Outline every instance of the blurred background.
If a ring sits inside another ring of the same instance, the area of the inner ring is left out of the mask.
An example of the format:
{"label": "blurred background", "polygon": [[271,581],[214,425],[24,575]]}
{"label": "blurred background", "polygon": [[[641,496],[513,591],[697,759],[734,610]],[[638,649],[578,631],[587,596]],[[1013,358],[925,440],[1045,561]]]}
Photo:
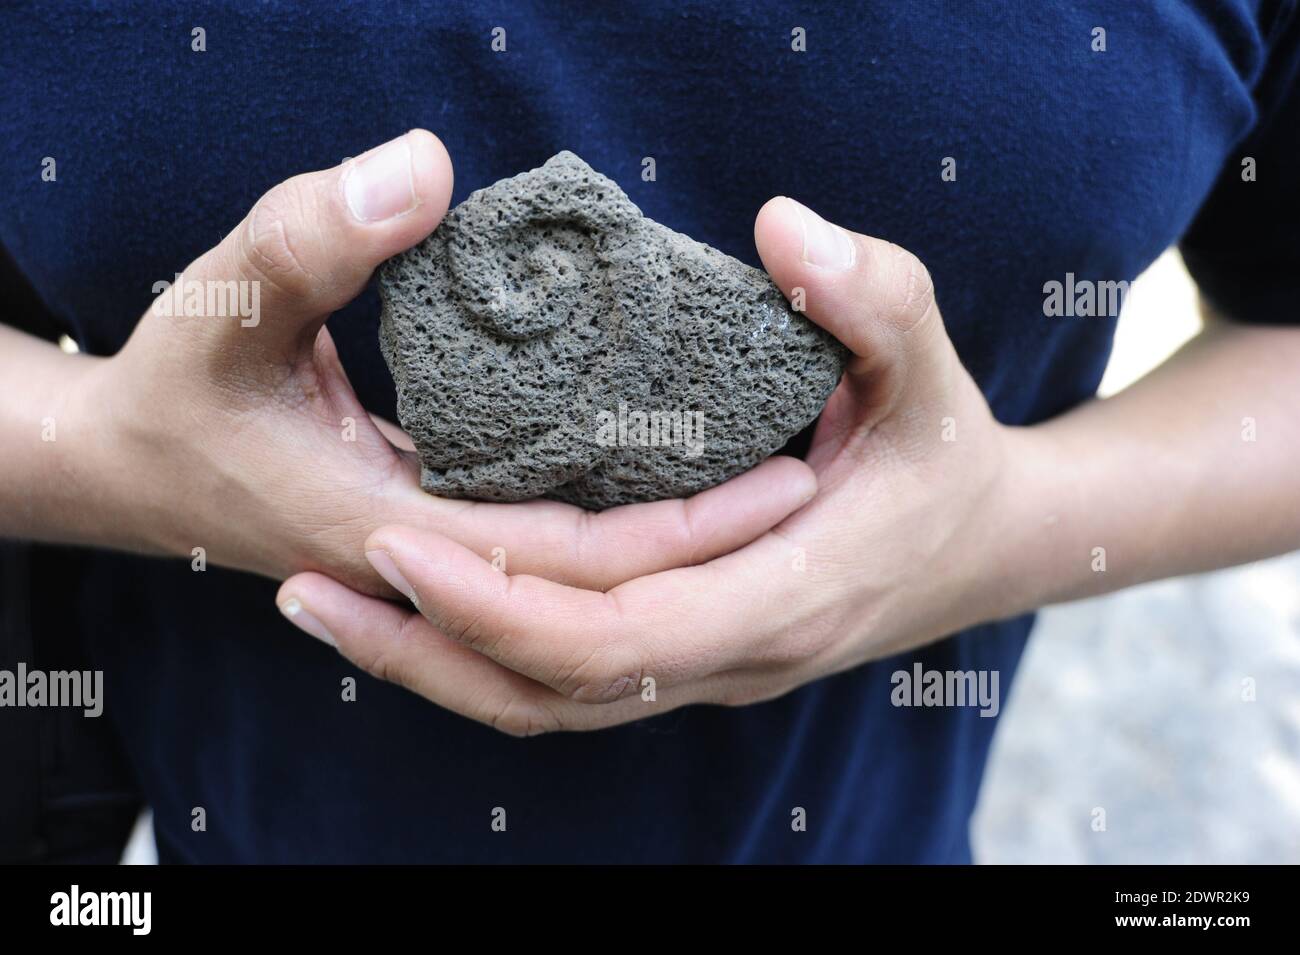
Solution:
{"label": "blurred background", "polygon": [[[1040,618],[1004,709],[972,829],[976,860],[985,863],[1300,863],[1300,553],[1239,568],[1151,584],[1108,596],[1046,609]],[[1160,363],[1200,328],[1195,289],[1176,252],[1170,251],[1135,282],[1121,314],[1115,348],[1100,393],[1112,395]]]}
{"label": "blurred background", "polygon": [[[972,830],[976,859],[980,863],[1300,863],[1300,553],[1231,570],[1166,581],[1043,611],[1003,712]],[[1195,290],[1176,251],[1169,251],[1135,282],[1121,314],[1114,351],[1099,393],[1112,395],[1159,364],[1201,328]],[[148,815],[141,818],[123,861],[142,865],[156,861]]]}

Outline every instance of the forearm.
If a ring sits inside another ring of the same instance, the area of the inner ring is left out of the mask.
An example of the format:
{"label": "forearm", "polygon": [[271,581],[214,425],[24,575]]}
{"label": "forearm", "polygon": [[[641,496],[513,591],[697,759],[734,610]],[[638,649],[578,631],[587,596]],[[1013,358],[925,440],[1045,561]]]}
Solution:
{"label": "forearm", "polygon": [[130,546],[130,541],[115,540],[112,529],[119,515],[104,512],[87,465],[94,456],[92,449],[100,440],[79,397],[86,379],[104,360],[76,354],[65,354],[57,346],[0,324],[0,450],[0,536],[62,542]]}
{"label": "forearm", "polygon": [[1300,548],[1300,329],[1215,323],[1152,374],[1113,398],[1093,401],[1043,425],[1013,430],[1010,439],[1023,466],[1024,481],[1012,492],[1019,525],[1008,535],[1014,552],[1006,563],[1022,579],[1003,583],[1021,609],[1092,595],[1156,579],[1239,564]]}

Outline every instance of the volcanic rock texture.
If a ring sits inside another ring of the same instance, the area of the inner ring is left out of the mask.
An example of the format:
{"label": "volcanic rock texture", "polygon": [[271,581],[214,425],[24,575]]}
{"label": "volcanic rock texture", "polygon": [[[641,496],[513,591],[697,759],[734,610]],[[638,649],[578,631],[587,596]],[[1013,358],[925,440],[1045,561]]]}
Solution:
{"label": "volcanic rock texture", "polygon": [[847,351],[791,307],[766,274],[644,217],[617,185],[567,151],[537,168],[473,193],[422,243],[383,265],[380,345],[398,386],[398,417],[419,451],[424,489],[442,496],[497,501],[549,497],[596,510],[627,503],[686,496],[717,484],[761,462],[817,416],[841,376]]}

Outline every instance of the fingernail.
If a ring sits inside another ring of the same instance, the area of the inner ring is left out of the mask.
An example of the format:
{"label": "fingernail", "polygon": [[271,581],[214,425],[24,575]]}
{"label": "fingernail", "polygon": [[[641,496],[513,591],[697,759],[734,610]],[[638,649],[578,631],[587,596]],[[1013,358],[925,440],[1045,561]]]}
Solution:
{"label": "fingernail", "polygon": [[414,589],[398,569],[391,555],[383,550],[366,551],[365,556],[379,575],[392,586],[418,606],[416,594]]}
{"label": "fingernail", "polygon": [[356,219],[363,222],[375,222],[391,218],[410,211],[417,205],[413,176],[412,155],[407,136],[403,135],[354,160],[344,175],[343,190],[350,210]]}
{"label": "fingernail", "polygon": [[795,200],[790,199],[797,211],[801,222],[803,240],[802,247],[802,258],[805,263],[830,270],[843,271],[853,267],[856,253],[855,245],[849,235],[842,229],[826,221],[810,209]]}
{"label": "fingernail", "polygon": [[308,634],[337,649],[337,641],[320,620],[308,611],[297,598],[290,598],[278,607],[283,615],[296,626]]}

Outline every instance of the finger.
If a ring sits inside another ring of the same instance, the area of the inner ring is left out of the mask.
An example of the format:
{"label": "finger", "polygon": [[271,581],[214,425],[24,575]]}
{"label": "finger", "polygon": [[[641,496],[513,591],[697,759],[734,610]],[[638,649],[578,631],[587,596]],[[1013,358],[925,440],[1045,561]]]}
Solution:
{"label": "finger", "polygon": [[690,498],[622,506],[596,513],[556,502],[531,502],[524,504],[450,503],[437,529],[508,572],[530,574],[591,590],[606,590],[624,581],[670,568],[705,562],[750,542],[811,500],[817,489],[816,477],[806,463],[779,455],[730,480]]}
{"label": "finger", "polygon": [[640,657],[628,622],[621,617],[615,599],[607,594],[554,584],[533,576],[504,574],[456,542],[437,533],[402,527],[387,527],[373,533],[365,543],[366,556],[377,572],[411,601],[437,629],[455,641],[581,702],[611,702],[624,696],[640,683],[641,675],[634,662]]}
{"label": "finger", "polygon": [[414,453],[416,449],[409,435],[396,424],[378,415],[370,414],[371,419],[379,431],[394,448],[400,451]]}
{"label": "finger", "polygon": [[847,231],[822,219],[804,205],[780,196],[763,205],[755,223],[755,241],[765,268],[787,297],[795,301],[798,288],[808,318],[828,330],[855,354],[848,371],[863,399],[881,404],[884,412],[904,402],[914,404],[943,397],[959,364],[936,305],[932,281],[924,265],[911,253],[889,242]]}
{"label": "finger", "polygon": [[320,413],[327,416],[321,422],[329,429],[340,428],[350,446],[362,452],[372,461],[377,462],[391,456],[400,457],[401,452],[393,446],[376,419],[365,410],[355,392],[339,357],[336,346],[328,327],[322,326],[317,333],[313,353],[311,388],[321,400],[313,406],[329,410]]}
{"label": "finger", "polygon": [[[653,685],[610,706],[594,707],[575,702],[442,635],[425,619],[384,600],[361,595],[323,575],[303,572],[282,584],[276,599],[283,614],[299,628],[333,646],[360,669],[380,679],[400,685],[442,707],[516,737],[560,730],[592,730],[648,717],[696,700],[691,694],[678,691],[661,693]],[[729,678],[719,691],[730,694],[736,678]]]}
{"label": "finger", "polygon": [[[421,470],[419,456],[409,435],[398,425],[384,418],[374,414],[369,414],[369,418],[381,436],[392,450],[405,474],[407,487],[411,489],[418,488]],[[429,501],[420,502],[428,507]],[[437,508],[428,508],[432,512]]]}
{"label": "finger", "polygon": [[[486,700],[495,696],[531,698],[537,684],[442,636],[420,616],[378,598],[361,595],[319,573],[302,573],[286,580],[275,598],[283,614],[302,630],[336,647],[340,653],[361,669],[382,680],[400,685],[446,708],[489,723],[498,722]],[[506,730],[517,729],[522,736],[529,731],[558,728],[557,721],[539,707],[531,714],[521,705],[511,714],[504,714]]]}
{"label": "finger", "polygon": [[[747,571],[745,554],[757,545],[704,566],[674,570],[632,581],[605,593],[564,586],[532,575],[506,575],[454,541],[439,534],[402,527],[386,527],[369,536],[365,554],[380,575],[407,597],[442,634],[581,703],[608,703],[632,693],[648,675],[664,687],[681,686],[750,662],[746,643],[730,635],[760,632],[759,602],[743,592],[763,576]],[[715,601],[720,593],[730,609],[724,614],[713,613]]]}
{"label": "finger", "polygon": [[204,304],[224,305],[222,288],[233,288],[244,307],[237,318],[213,318],[200,326],[206,338],[222,346],[221,353],[255,350],[274,359],[287,359],[306,353],[325,318],[359,294],[377,265],[427,236],[443,218],[450,201],[453,174],[450,160],[441,142],[428,131],[414,130],[330,169],[296,176],[270,189],[221,243],[191,264],[182,277],[187,289],[196,281]]}

